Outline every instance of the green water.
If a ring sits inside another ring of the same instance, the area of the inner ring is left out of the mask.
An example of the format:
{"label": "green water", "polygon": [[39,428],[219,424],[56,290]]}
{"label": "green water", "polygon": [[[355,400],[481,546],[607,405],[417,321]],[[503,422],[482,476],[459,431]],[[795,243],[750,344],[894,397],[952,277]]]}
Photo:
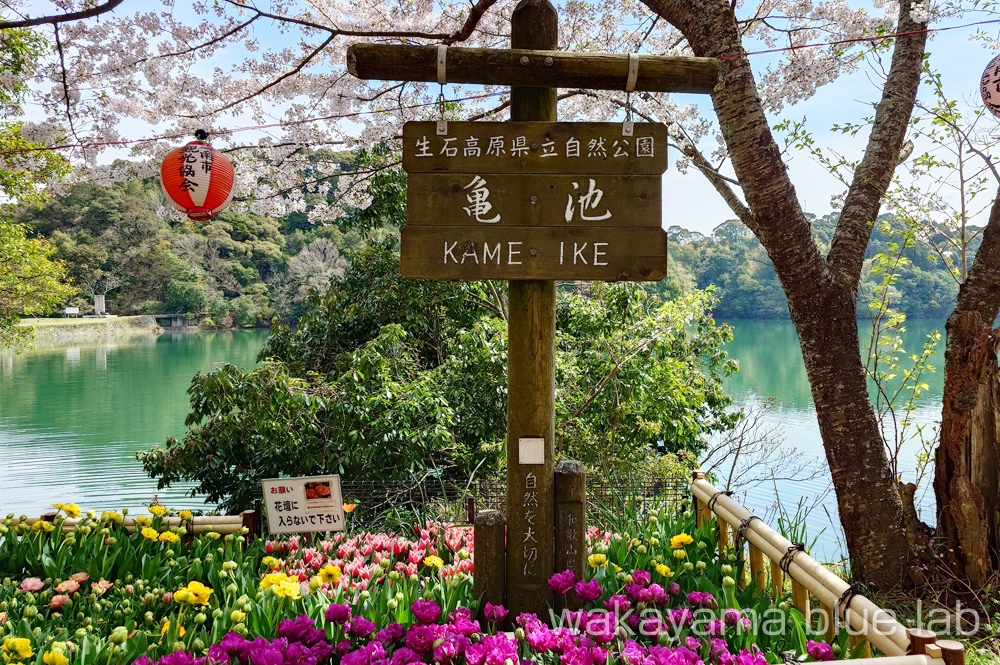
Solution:
{"label": "green water", "polygon": [[[726,380],[726,388],[738,403],[752,395],[775,398],[774,408],[764,419],[766,424],[775,426],[786,450],[800,451],[821,474],[808,481],[776,483],[782,505],[792,510],[801,496],[807,504],[815,504],[806,522],[808,534],[818,536],[817,553],[828,558],[836,557],[840,551],[836,521],[836,505],[809,386],[796,333],[789,321],[729,320],[734,329],[734,340],[726,347],[731,356],[739,360],[740,371]],[[915,422],[930,425],[939,421],[943,388],[943,365],[944,343],[942,338],[930,363],[940,371],[924,374],[922,380],[930,386],[916,402],[911,416]],[[907,329],[902,338],[906,353],[900,363],[905,365],[907,355],[920,352],[927,335],[938,329],[943,334],[945,321],[929,320],[907,321]],[[776,523],[774,513],[776,500],[775,485],[766,483],[743,492],[741,500],[759,514],[767,514],[769,523]],[[904,481],[913,481],[919,443],[913,439],[905,441],[899,456],[899,470]],[[933,523],[933,494],[918,493],[917,498],[923,520]],[[865,335],[870,335],[870,326],[860,322],[863,346]],[[931,479],[927,478],[921,487],[930,487]]]}
{"label": "green water", "polygon": [[[189,406],[186,391],[195,372],[211,370],[215,363],[230,362],[245,367],[254,367],[256,355],[266,338],[267,330],[179,333],[44,345],[19,355],[0,349],[0,494],[0,513],[39,514],[55,502],[72,500],[85,508],[138,507],[157,493],[155,481],[145,476],[135,457],[136,451],[185,433],[184,421]],[[199,500],[182,498],[183,488],[169,488],[158,495],[171,506],[203,506]]]}
{"label": "green water", "polygon": [[[134,452],[183,434],[188,404],[186,390],[193,375],[223,361],[251,367],[268,331],[239,331],[130,337],[90,343],[51,345],[18,355],[0,350],[0,489],[0,513],[39,514],[56,501],[75,501],[88,508],[138,507],[156,493],[155,481],[144,476]],[[732,321],[736,337],[727,349],[740,363],[741,371],[727,380],[727,389],[739,402],[751,394],[775,398],[775,407],[765,420],[778,428],[786,446],[802,452],[823,473],[809,482],[778,484],[784,503],[793,505],[799,497],[820,498],[820,506],[809,517],[809,531],[815,534],[826,528],[819,541],[820,552],[831,556],[836,553],[836,534],[821,506],[835,512],[835,500],[827,492],[830,482],[811,397],[794,328],[788,321]],[[917,403],[916,420],[930,424],[939,418],[943,374],[935,373],[923,377],[931,387]],[[904,338],[907,351],[916,352],[930,331],[943,328],[943,321],[912,321]],[[764,485],[748,490],[740,499],[764,515],[775,503],[773,486]],[[184,488],[173,487],[159,494],[171,506],[201,506],[200,500],[181,497]],[[905,480],[911,480],[916,445],[910,442],[903,452],[900,467]],[[932,364],[942,365],[943,345]]]}

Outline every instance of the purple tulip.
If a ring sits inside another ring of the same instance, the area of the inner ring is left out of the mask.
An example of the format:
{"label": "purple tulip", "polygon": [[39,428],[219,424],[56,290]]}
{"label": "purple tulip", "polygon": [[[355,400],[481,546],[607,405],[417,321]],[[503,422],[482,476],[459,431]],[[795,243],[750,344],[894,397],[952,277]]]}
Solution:
{"label": "purple tulip", "polygon": [[347,634],[353,637],[362,638],[366,637],[374,631],[376,626],[373,622],[363,617],[354,617],[348,625],[346,629]]}
{"label": "purple tulip", "polygon": [[596,580],[592,580],[588,582],[579,581],[575,586],[575,591],[580,600],[584,602],[592,602],[601,597],[602,591],[599,582]]}
{"label": "purple tulip", "polygon": [[419,654],[407,647],[401,647],[394,652],[391,659],[391,665],[409,665],[412,663],[420,662],[421,658]]}
{"label": "purple tulip", "polygon": [[487,602],[484,609],[484,615],[488,622],[501,622],[506,618],[509,612],[502,604],[497,605]]}
{"label": "purple tulip", "polygon": [[648,586],[651,580],[651,573],[645,570],[636,570],[632,572],[632,581],[636,584],[642,587]]}
{"label": "purple tulip", "polygon": [[434,601],[416,600],[411,604],[411,611],[418,622],[426,624],[435,623],[440,616],[442,611],[440,606]]}
{"label": "purple tulip", "polygon": [[412,625],[407,632],[405,639],[406,646],[418,653],[424,655],[430,654],[433,648],[433,645],[437,637],[432,626],[424,624],[425,625]]}
{"label": "purple tulip", "polygon": [[833,660],[833,653],[832,648],[829,644],[807,640],[807,654],[815,660],[820,661],[824,661]]}
{"label": "purple tulip", "polygon": [[618,594],[611,596],[611,598],[603,603],[606,609],[619,615],[623,614],[629,610],[631,606],[630,601],[623,595]]}
{"label": "purple tulip", "polygon": [[388,626],[377,633],[376,639],[386,646],[401,641],[405,634],[405,628],[397,622],[391,622]]}
{"label": "purple tulip", "polygon": [[342,624],[349,620],[351,616],[351,608],[345,604],[331,604],[327,609],[325,613],[325,618],[329,621],[335,623]]}
{"label": "purple tulip", "polygon": [[574,587],[575,575],[571,569],[567,569],[566,571],[552,575],[548,580],[548,584],[554,593],[561,594],[565,594]]}

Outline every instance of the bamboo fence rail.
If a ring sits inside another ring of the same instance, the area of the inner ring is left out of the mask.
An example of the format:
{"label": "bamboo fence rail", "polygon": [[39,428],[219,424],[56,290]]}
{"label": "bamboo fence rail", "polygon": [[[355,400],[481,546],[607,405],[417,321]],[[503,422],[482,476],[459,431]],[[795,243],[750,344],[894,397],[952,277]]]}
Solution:
{"label": "bamboo fence rail", "polygon": [[[853,644],[865,641],[883,653],[885,657],[862,659],[873,665],[964,665],[964,647],[958,641],[938,640],[933,632],[920,629],[908,629],[864,596],[855,593],[850,585],[807,554],[800,545],[791,542],[769,527],[759,518],[707,481],[703,471],[694,471],[691,488],[697,512],[697,522],[700,527],[714,515],[717,519],[717,540],[720,554],[729,544],[731,531],[738,556],[749,563],[749,581],[763,591],[767,588],[764,558],[770,560],[771,592],[775,598],[783,592],[785,576],[790,580],[793,604],[809,622],[811,598],[815,598],[825,619],[827,639],[833,638],[836,622],[843,621],[848,626]],[[748,548],[748,557],[743,552],[744,542]]]}
{"label": "bamboo fence rail", "polygon": [[[194,516],[191,520],[186,522],[175,516],[162,517],[161,524],[172,528],[184,525],[188,534],[201,534],[211,531],[224,535],[238,533],[245,526],[248,530],[248,536],[252,538],[261,534],[262,522],[260,508],[250,510],[234,515],[222,515]],[[22,520],[18,518],[11,518],[11,525],[15,526],[22,523],[31,526],[42,520],[52,522],[57,518],[54,512],[37,517],[32,517]],[[80,525],[91,521],[84,517],[67,518],[63,521],[61,529],[63,533],[69,533],[73,531]],[[126,515],[122,521],[122,527],[132,534],[137,528],[135,518]]]}

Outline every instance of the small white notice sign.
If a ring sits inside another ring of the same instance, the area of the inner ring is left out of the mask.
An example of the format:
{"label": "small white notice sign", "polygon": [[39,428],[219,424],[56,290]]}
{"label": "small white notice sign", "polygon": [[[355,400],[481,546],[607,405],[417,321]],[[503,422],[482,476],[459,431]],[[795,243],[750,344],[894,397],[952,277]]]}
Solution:
{"label": "small white notice sign", "polygon": [[268,479],[262,480],[263,494],[269,529],[272,534],[285,533],[306,533],[344,530],[345,522],[340,479],[339,475]]}
{"label": "small white notice sign", "polygon": [[541,465],[545,463],[545,442],[544,438],[538,437],[521,437],[518,441],[519,464],[524,465]]}

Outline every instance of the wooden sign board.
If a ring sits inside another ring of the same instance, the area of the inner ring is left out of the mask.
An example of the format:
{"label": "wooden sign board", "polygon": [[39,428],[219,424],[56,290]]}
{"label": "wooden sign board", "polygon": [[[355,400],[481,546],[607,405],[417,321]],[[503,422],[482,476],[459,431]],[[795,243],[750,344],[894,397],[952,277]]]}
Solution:
{"label": "wooden sign board", "polygon": [[434,226],[481,225],[485,227],[522,226],[630,226],[661,227],[662,207],[661,197],[662,179],[660,175],[638,176],[518,175],[512,174],[432,174],[416,173],[408,176],[407,199],[407,226]]}
{"label": "wooden sign board", "polygon": [[406,278],[445,280],[535,280],[660,281],[667,274],[667,234],[662,228],[636,227],[589,227],[568,225],[560,226],[478,226],[408,226],[402,230],[401,271]]}
{"label": "wooden sign board", "polygon": [[622,123],[516,122],[447,122],[447,134],[438,137],[435,122],[406,122],[403,129],[403,168],[409,173],[510,173],[652,175],[662,174],[667,168],[667,128],[663,123],[635,123],[632,136],[624,136]]}
{"label": "wooden sign board", "polygon": [[262,480],[263,496],[270,533],[307,533],[345,530],[345,522],[339,474],[322,476],[268,479]]}

